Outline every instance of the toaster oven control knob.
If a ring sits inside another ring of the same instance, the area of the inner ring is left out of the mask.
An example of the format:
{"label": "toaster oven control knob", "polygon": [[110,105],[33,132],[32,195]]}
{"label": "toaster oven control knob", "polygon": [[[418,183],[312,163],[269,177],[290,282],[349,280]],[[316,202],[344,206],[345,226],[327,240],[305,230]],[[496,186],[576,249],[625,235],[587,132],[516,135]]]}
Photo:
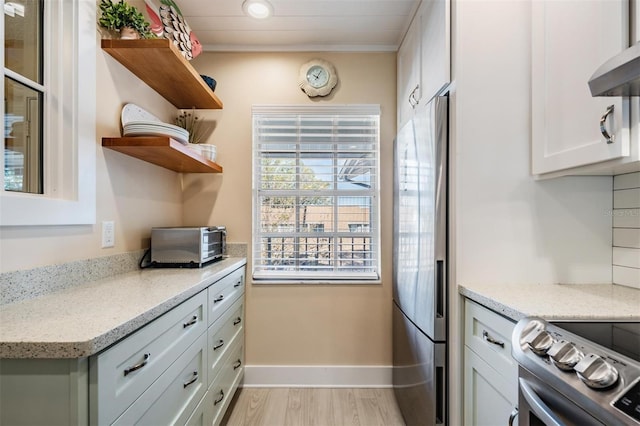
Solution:
{"label": "toaster oven control knob", "polygon": [[582,360],[575,365],[574,369],[577,373],[579,377],[588,387],[596,389],[604,389],[612,386],[616,384],[618,380],[618,371],[611,365],[604,360],[601,356],[591,353],[585,356]]}
{"label": "toaster oven control knob", "polygon": [[583,353],[576,348],[572,343],[565,340],[560,340],[551,346],[547,353],[555,365],[562,370],[569,371],[573,370],[574,366],[584,357]]}
{"label": "toaster oven control knob", "polygon": [[551,347],[555,342],[553,338],[545,329],[535,328],[524,337],[524,341],[535,354],[539,356],[544,356]]}

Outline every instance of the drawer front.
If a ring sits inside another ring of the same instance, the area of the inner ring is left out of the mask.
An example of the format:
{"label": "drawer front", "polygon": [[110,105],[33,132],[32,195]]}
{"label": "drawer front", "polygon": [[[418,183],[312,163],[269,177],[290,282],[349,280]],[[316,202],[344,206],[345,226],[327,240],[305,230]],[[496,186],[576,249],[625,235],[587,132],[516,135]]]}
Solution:
{"label": "drawer front", "polygon": [[206,327],[207,304],[206,291],[204,291],[189,299],[110,348],[90,360],[91,366],[92,383],[97,383],[94,400],[92,396],[92,409],[97,410],[97,417],[92,417],[98,424],[107,424],[111,422],[136,400],[199,336],[204,334]]}
{"label": "drawer front", "polygon": [[239,382],[239,378],[242,376],[244,363],[244,346],[241,341],[233,345],[232,349],[222,361],[222,367],[215,378],[209,390],[212,410],[208,415],[211,419],[209,424],[219,424],[224,415],[225,410],[229,405]]}
{"label": "drawer front", "polygon": [[206,337],[204,333],[198,340],[185,351],[172,366],[124,412],[114,424],[119,425],[129,425],[133,424],[142,425],[185,424],[206,392],[207,386],[206,349],[205,345]]}
{"label": "drawer front", "polygon": [[511,337],[515,323],[474,302],[466,300],[465,305],[465,344],[496,370],[502,374],[509,380],[517,381],[517,364],[511,355]]}
{"label": "drawer front", "polygon": [[244,302],[240,297],[209,329],[208,336],[208,354],[209,376],[210,383],[215,378],[222,365],[221,361],[237,341],[242,341],[244,336],[243,333],[243,322],[244,318],[243,314]]}
{"label": "drawer front", "polygon": [[236,300],[243,295],[245,283],[245,272],[246,268],[242,267],[214,283],[208,288],[209,310],[209,325],[212,325],[225,310]]}
{"label": "drawer front", "polygon": [[208,392],[200,402],[185,424],[187,426],[204,426],[209,424],[206,421],[206,413],[208,398],[207,400]]}
{"label": "drawer front", "polygon": [[219,425],[224,417],[226,411],[230,404],[234,394],[238,387],[243,375],[244,357],[243,344],[238,344],[227,359],[220,374],[219,383],[217,380],[215,384],[220,386],[222,393],[218,393],[216,400],[218,401],[218,409],[214,411],[214,415],[212,424]]}

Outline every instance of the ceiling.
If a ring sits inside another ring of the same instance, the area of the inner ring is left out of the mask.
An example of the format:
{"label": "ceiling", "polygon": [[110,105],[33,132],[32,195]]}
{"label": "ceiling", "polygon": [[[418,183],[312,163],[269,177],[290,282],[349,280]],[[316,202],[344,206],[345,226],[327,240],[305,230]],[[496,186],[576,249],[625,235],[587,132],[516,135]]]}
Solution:
{"label": "ceiling", "polygon": [[274,10],[273,16],[262,21],[243,15],[242,0],[177,0],[178,4],[185,19],[206,51],[396,51],[421,0],[269,0]]}

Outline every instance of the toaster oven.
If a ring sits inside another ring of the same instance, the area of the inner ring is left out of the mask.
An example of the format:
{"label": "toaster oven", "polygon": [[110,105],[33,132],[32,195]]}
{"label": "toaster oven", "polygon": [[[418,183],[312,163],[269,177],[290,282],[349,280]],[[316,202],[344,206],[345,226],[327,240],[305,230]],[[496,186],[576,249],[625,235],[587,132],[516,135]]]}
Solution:
{"label": "toaster oven", "polygon": [[151,237],[150,262],[153,267],[183,267],[198,268],[216,260],[221,259],[226,251],[226,228],[222,226],[213,226],[211,227],[164,227],[152,228]]}

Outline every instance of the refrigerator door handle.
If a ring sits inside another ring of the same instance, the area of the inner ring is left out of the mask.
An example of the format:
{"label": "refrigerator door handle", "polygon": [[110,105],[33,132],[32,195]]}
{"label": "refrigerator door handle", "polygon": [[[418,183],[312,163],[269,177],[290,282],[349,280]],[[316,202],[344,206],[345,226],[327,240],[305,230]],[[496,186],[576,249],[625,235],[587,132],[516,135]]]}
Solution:
{"label": "refrigerator door handle", "polygon": [[444,260],[437,260],[436,263],[436,316],[443,319],[444,315],[445,275],[445,264]]}
{"label": "refrigerator door handle", "polygon": [[444,424],[444,420],[446,393],[445,384],[444,367],[436,367],[435,375],[436,387],[435,393],[436,399],[435,415],[436,424]]}

